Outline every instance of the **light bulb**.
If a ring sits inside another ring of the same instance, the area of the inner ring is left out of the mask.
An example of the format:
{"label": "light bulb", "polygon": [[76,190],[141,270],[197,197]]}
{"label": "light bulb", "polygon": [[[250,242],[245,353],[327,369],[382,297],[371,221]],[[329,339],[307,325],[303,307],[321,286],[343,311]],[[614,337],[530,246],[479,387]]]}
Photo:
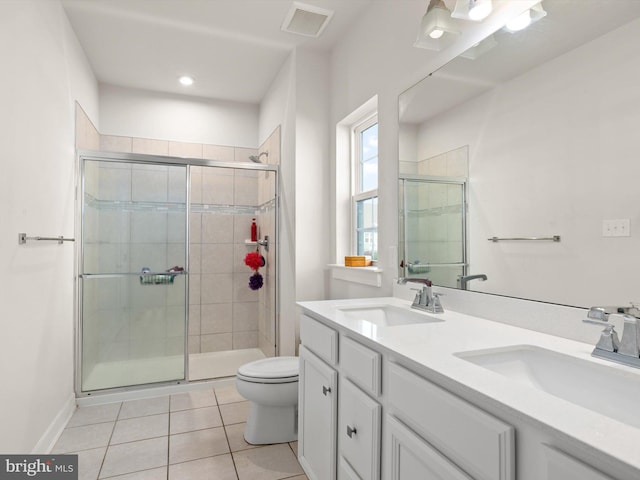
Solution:
{"label": "light bulb", "polygon": [[470,0],[470,7],[468,13],[469,18],[475,21],[479,21],[487,17],[491,13],[492,9],[492,5],[490,1],[482,0]]}
{"label": "light bulb", "polygon": [[531,13],[530,9],[528,9],[520,15],[510,20],[505,24],[506,28],[512,31],[518,31],[523,29],[530,25],[531,21]]}
{"label": "light bulb", "polygon": [[444,33],[444,31],[439,29],[434,29],[429,33],[429,37],[430,37],[433,39],[437,39],[441,37]]}
{"label": "light bulb", "polygon": [[182,85],[187,86],[189,86],[193,84],[194,82],[193,78],[189,76],[181,76],[179,79],[179,81]]}

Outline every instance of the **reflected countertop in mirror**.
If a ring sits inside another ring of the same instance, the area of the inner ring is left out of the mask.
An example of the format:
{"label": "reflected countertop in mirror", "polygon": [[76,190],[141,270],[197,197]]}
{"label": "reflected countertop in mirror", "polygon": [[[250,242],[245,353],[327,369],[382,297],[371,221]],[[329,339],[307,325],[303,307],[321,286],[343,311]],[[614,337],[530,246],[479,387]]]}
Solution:
{"label": "reflected countertop in mirror", "polygon": [[[399,169],[401,178],[448,177],[440,158],[464,148],[468,154],[463,231],[465,235],[464,270],[441,280],[449,287],[458,275],[486,274],[488,280],[468,282],[467,288],[483,292],[582,307],[600,303],[624,304],[640,298],[640,284],[635,274],[640,248],[640,191],[640,165],[635,138],[640,119],[640,2],[635,0],[597,1],[543,0],[547,16],[523,31],[512,33],[500,29],[487,39],[490,48],[455,59],[400,95]],[[421,212],[431,222],[408,232],[401,197],[400,234],[403,265],[400,275],[406,276],[408,265],[421,265],[419,276],[437,276],[438,264],[451,260],[452,242],[459,240],[436,213],[443,201],[421,203]],[[513,240],[500,242],[489,241],[492,237],[519,238],[560,236],[560,241]],[[611,228],[611,220],[628,220],[629,230],[621,231]]]}

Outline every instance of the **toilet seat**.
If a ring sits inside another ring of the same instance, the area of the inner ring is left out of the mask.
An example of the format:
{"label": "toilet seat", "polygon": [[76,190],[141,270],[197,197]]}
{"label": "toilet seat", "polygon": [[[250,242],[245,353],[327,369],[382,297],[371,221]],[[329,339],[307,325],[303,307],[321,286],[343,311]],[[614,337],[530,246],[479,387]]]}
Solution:
{"label": "toilet seat", "polygon": [[237,374],[237,378],[248,382],[276,384],[281,383],[290,383],[298,381],[299,367],[299,361],[298,357],[272,357],[248,363],[239,368]]}

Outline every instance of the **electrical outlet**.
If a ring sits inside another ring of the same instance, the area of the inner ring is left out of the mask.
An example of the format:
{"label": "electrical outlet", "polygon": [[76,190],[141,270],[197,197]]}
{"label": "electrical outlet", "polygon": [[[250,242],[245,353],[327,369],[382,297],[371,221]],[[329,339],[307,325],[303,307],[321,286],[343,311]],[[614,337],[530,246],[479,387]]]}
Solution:
{"label": "electrical outlet", "polygon": [[610,219],[608,220],[603,220],[603,224],[602,237],[630,237],[630,219]]}

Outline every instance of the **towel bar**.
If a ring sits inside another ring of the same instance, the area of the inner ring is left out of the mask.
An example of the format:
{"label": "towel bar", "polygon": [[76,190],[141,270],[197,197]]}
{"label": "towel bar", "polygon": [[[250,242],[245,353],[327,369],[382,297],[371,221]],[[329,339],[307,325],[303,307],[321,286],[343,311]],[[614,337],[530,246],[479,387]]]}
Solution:
{"label": "towel bar", "polygon": [[66,238],[62,236],[54,237],[46,237],[38,236],[30,237],[25,233],[18,233],[18,244],[22,245],[27,243],[27,240],[44,241],[57,241],[60,245],[64,242],[73,242],[76,240],[73,238]]}
{"label": "towel bar", "polygon": [[555,235],[550,237],[509,237],[511,238],[493,237],[487,239],[492,242],[505,241],[547,241],[560,242],[560,235]]}

